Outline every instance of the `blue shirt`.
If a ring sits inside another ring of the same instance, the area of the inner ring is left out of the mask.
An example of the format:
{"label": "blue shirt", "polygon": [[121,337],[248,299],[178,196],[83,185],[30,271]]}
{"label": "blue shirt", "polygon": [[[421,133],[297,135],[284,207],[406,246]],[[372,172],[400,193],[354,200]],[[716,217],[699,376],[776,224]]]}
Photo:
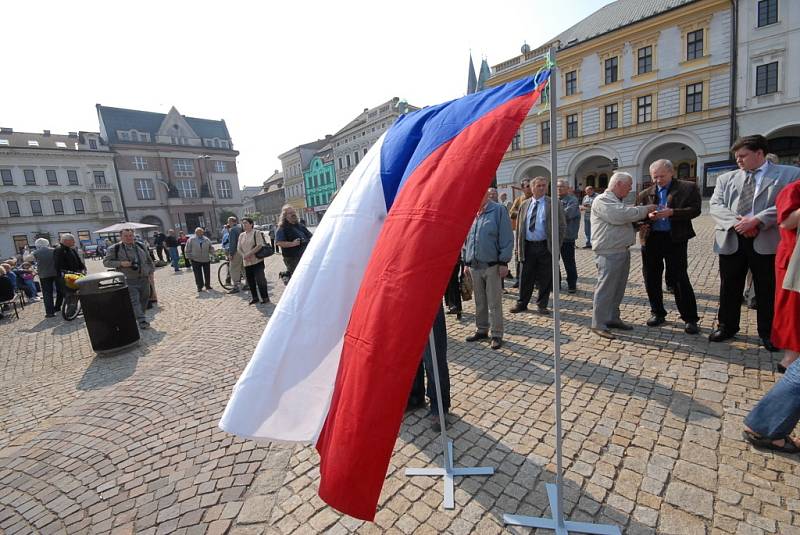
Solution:
{"label": "blue shirt", "polygon": [[[526,241],[541,241],[546,240],[546,214],[547,208],[546,203],[546,199],[544,196],[539,199],[531,198],[531,202],[528,209],[527,216],[525,221],[526,225]],[[530,229],[530,225],[531,217],[535,217],[535,228],[532,233]],[[535,215],[533,214],[534,208],[536,211]]]}
{"label": "blue shirt", "polygon": [[[664,231],[666,232],[671,231],[671,224],[669,218],[665,218],[657,220],[652,223],[652,230],[657,231]],[[671,185],[671,181],[666,187],[661,187],[657,186],[657,195],[659,199],[658,203],[661,210],[663,207],[667,207],[667,201],[669,186]]]}

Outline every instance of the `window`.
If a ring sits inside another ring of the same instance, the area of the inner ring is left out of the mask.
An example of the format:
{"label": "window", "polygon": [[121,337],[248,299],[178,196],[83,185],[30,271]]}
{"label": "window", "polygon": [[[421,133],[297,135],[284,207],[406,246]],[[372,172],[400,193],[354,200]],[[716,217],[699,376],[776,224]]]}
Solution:
{"label": "window", "polygon": [[550,143],[550,135],[551,137],[550,128],[550,121],[546,120],[541,123],[541,144],[545,145]]}
{"label": "window", "polygon": [[53,199],[52,202],[54,213],[54,214],[59,215],[63,215],[64,213],[63,203],[62,200],[58,199]]}
{"label": "window", "polygon": [[58,185],[57,174],[56,176],[56,171],[52,169],[47,169],[46,172],[47,184],[50,185]]}
{"label": "window", "polygon": [[686,86],[686,113],[690,113],[702,111],[703,107],[702,105],[703,97],[703,84],[701,81],[700,83],[690,84]]}
{"label": "window", "polygon": [[0,145],[3,145],[7,146],[9,145],[9,141],[8,139],[4,139],[0,138]]}
{"label": "window", "polygon": [[177,177],[189,177],[194,176],[194,170],[193,165],[191,161],[187,159],[175,159],[173,162],[173,166],[175,173]]}
{"label": "window", "polygon": [[518,129],[514,136],[511,143],[511,150],[519,150],[521,147],[521,133]]}
{"label": "window", "polygon": [[228,149],[229,147],[229,142],[226,140],[220,140],[219,143],[219,147],[221,148]]}
{"label": "window", "polygon": [[36,185],[36,183],[35,174],[33,169],[25,169],[24,171],[25,183],[27,185]]}
{"label": "window", "polygon": [[652,71],[652,46],[647,46],[638,49],[638,64],[637,73],[642,74],[647,73]]}
{"label": "window", "polygon": [[118,131],[117,133],[120,141],[130,141],[130,133],[126,131]]}
{"label": "window", "polygon": [[104,171],[94,171],[93,173],[94,179],[94,183],[97,185],[105,185],[106,181]]}
{"label": "window", "polygon": [[144,157],[140,156],[135,156],[133,157],[133,161],[134,167],[138,170],[143,170],[147,169],[148,166],[147,161]]}
{"label": "window", "polygon": [[778,0],[762,0],[758,2],[758,27],[760,27],[776,23],[778,20]]}
{"label": "window", "polygon": [[652,98],[651,94],[646,96],[638,97],[637,102],[637,107],[638,123],[644,123],[652,121]]}
{"label": "window", "polygon": [[232,191],[231,184],[229,180],[218,180],[217,183],[218,196],[222,199],[232,199]]}
{"label": "window", "polygon": [[176,181],[177,188],[179,193],[179,196],[183,198],[199,198],[199,196],[196,184],[194,180],[186,179],[182,179]]}
{"label": "window", "polygon": [[91,241],[91,235],[89,230],[79,230],[77,236],[79,244],[87,241]]}
{"label": "window", "polygon": [[610,84],[616,82],[618,79],[618,58],[616,56],[605,60],[605,84]]}
{"label": "window", "polygon": [[571,71],[566,73],[565,78],[565,84],[566,96],[574,95],[577,91],[577,71]]}
{"label": "window", "polygon": [[153,183],[152,179],[135,179],[135,187],[137,199],[142,200],[153,200],[155,199]]}
{"label": "window", "polygon": [[566,121],[567,131],[566,133],[567,139],[578,138],[578,114],[571,114],[566,117]]}
{"label": "window", "polygon": [[149,142],[150,140],[150,134],[148,133],[138,133],[138,140],[141,142]]}
{"label": "window", "polygon": [[67,170],[68,182],[69,185],[79,185],[78,179],[77,172],[76,170]]}
{"label": "window", "polygon": [[7,200],[7,205],[10,217],[20,217],[20,213],[18,203],[17,201],[9,200],[8,202]]}
{"label": "window", "polygon": [[55,144],[57,148],[67,148],[67,146],[65,142],[61,141],[55,141],[57,142]]}
{"label": "window", "polygon": [[74,209],[76,214],[80,215],[85,213],[83,200],[79,198],[75,199],[73,199],[73,203]]}
{"label": "window", "polygon": [[2,179],[2,185],[6,186],[10,186],[14,185],[13,180],[12,173],[10,169],[0,169],[0,176]]}
{"label": "window", "polygon": [[343,161],[341,157],[338,158],[338,162],[339,168],[340,170],[344,168],[343,163]]}
{"label": "window", "polygon": [[89,142],[89,146],[91,150],[97,150],[97,143],[95,139],[89,139],[88,142]]}
{"label": "window", "polygon": [[34,147],[38,147],[39,146],[39,142],[36,140],[28,140],[28,146]]}
{"label": "window", "polygon": [[777,92],[778,90],[778,62],[773,62],[765,65],[757,66],[756,71],[756,96],[764,95]]}
{"label": "window", "polygon": [[703,57],[703,29],[702,29],[687,33],[687,61]]}
{"label": "window", "polygon": [[691,168],[690,164],[686,162],[678,164],[677,171],[677,179],[686,179],[690,178]]}
{"label": "window", "polygon": [[111,198],[107,196],[105,196],[101,198],[101,208],[104,213],[108,213],[113,212],[113,204]]}
{"label": "window", "polygon": [[350,155],[348,154],[346,155],[346,159],[347,167],[349,168],[351,166],[351,162]]}
{"label": "window", "polygon": [[43,214],[42,210],[41,201],[39,200],[30,200],[30,204],[31,210],[33,216],[42,216]]}
{"label": "window", "polygon": [[618,128],[618,104],[605,105],[605,130],[609,130]]}
{"label": "window", "polygon": [[226,162],[224,161],[215,161],[215,171],[218,172],[222,173],[226,172]]}

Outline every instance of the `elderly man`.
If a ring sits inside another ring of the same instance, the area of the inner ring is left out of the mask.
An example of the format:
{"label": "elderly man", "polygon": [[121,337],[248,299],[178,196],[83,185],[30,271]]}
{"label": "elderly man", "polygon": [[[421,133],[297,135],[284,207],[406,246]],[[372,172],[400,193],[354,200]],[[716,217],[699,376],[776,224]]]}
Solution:
{"label": "elderly man", "polygon": [[503,332],[502,287],[501,280],[508,272],[508,263],[512,257],[514,239],[509,216],[504,207],[490,200],[490,192],[487,190],[466,239],[462,252],[466,274],[472,277],[476,311],[476,332],[465,339],[468,343],[491,337],[491,348],[496,350],[502,346]]}
{"label": "elderly man", "polygon": [[[543,177],[535,177],[531,183],[532,197],[522,203],[519,213],[516,239],[518,256],[522,265],[522,271],[519,296],[517,303],[509,312],[519,313],[527,310],[534,288],[534,284],[538,285],[537,306],[539,314],[549,314],[548,304],[552,287],[551,269],[553,247],[560,248],[562,243],[555,244],[551,243],[551,199],[547,194],[547,179]],[[557,202],[559,239],[563,240],[566,230],[566,221],[563,206]]]}
{"label": "elderly man", "polygon": [[228,293],[234,294],[240,292],[240,284],[243,268],[243,260],[241,255],[238,251],[238,243],[239,237],[242,231],[242,227],[238,222],[236,217],[232,216],[228,218],[228,242],[225,248],[229,261],[229,270],[233,287]]}
{"label": "elderly man", "polygon": [[769,351],[778,351],[770,339],[772,325],[775,290],[775,253],[779,239],[775,199],[785,186],[800,178],[800,169],[789,166],[771,164],[766,158],[768,147],[766,138],[759,134],[739,139],[732,148],[739,170],[726,173],[718,178],[710,202],[710,213],[715,222],[714,252],[719,255],[720,299],[718,315],[718,328],[710,334],[709,341],[719,342],[733,337],[739,330],[741,300],[748,268],[752,273],[756,296],[758,333],[763,346]]}
{"label": "elderly man", "polygon": [[674,167],[668,159],[658,159],[648,167],[654,184],[640,193],[637,200],[638,205],[658,205],[658,210],[650,214],[647,221],[640,226],[644,279],[652,314],[646,325],[653,327],[663,324],[667,315],[663,302],[662,277],[665,263],[667,278],[673,289],[677,307],[685,326],[684,331],[689,334],[699,333],[697,325],[698,317],[696,299],[688,274],[688,260],[687,256],[688,240],[696,236],[691,221],[701,214],[701,195],[696,183],[674,179]]}
{"label": "elderly man", "polygon": [[186,242],[185,253],[187,257],[191,262],[192,267],[198,292],[205,290],[212,290],[210,275],[210,263],[214,248],[210,239],[204,236],[204,231],[201,227],[197,227],[194,235]]}
{"label": "elderly man", "polygon": [[[531,185],[531,180],[528,178],[523,178],[520,183],[523,193],[524,194],[515,198],[509,209],[509,213],[512,227],[515,231],[517,227],[517,219],[521,204],[532,196]],[[518,288],[520,283],[521,275],[519,256],[519,251],[515,251],[515,255],[517,259],[515,269],[516,267],[516,276],[517,280],[513,284],[512,288]]]}
{"label": "elderly man", "polygon": [[75,247],[75,239],[72,234],[66,233],[60,236],[60,244],[54,249],[53,258],[56,274],[57,294],[55,306],[55,310],[60,310],[63,302],[63,297],[66,292],[64,280],[65,272],[86,273],[86,267]]}
{"label": "elderly man", "polygon": [[122,229],[121,234],[121,241],[111,246],[103,261],[104,266],[121,272],[125,275],[129,294],[135,316],[141,329],[146,329],[150,326],[145,314],[150,294],[150,285],[149,276],[154,270],[154,263],[143,245],[135,241],[133,229]]}
{"label": "elderly man", "polygon": [[591,225],[593,232],[593,248],[598,274],[593,301],[593,309],[591,331],[601,337],[609,339],[616,338],[609,329],[633,330],[633,327],[623,322],[620,315],[620,305],[624,295],[630,268],[630,253],[629,248],[635,241],[633,223],[644,219],[651,213],[656,211],[657,206],[653,204],[635,207],[626,205],[624,200],[631,191],[633,179],[629,173],[615,172],[610,179],[608,189],[593,200],[591,214]]}
{"label": "elderly man", "polygon": [[575,243],[577,239],[581,218],[579,204],[577,198],[571,193],[568,181],[565,179],[559,179],[557,186],[559,199],[563,208],[567,224],[560,251],[562,260],[566,273],[568,293],[576,293],[577,285],[577,270],[575,256]]}
{"label": "elderly man", "polygon": [[592,248],[591,231],[591,216],[592,204],[597,195],[592,186],[586,186],[584,192],[584,196],[581,202],[580,211],[583,212],[584,227],[584,231],[586,242],[583,248],[588,249]]}

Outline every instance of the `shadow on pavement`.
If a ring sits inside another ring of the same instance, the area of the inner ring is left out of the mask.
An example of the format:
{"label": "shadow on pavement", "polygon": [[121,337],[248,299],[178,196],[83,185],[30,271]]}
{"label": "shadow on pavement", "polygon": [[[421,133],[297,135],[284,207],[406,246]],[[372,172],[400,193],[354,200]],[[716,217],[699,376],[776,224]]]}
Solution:
{"label": "shadow on pavement", "polygon": [[141,337],[139,345],[127,351],[121,353],[101,356],[96,354],[77,385],[78,390],[89,391],[104,388],[118,383],[132,376],[136,369],[139,359],[147,354],[150,346],[155,345],[163,339],[166,333],[151,328],[140,333]]}

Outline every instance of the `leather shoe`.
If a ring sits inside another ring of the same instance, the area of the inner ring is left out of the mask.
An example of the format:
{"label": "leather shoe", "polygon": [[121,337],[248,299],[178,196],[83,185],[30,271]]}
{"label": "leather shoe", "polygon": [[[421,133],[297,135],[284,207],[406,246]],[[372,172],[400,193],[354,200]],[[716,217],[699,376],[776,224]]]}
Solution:
{"label": "leather shoe", "polygon": [[613,339],[617,338],[615,336],[610,330],[606,329],[595,328],[591,328],[591,332],[592,332],[599,336],[603,338],[609,339]]}
{"label": "leather shoe", "polygon": [[502,339],[498,337],[492,337],[490,347],[494,350],[500,349],[502,346]]}
{"label": "leather shoe", "polygon": [[653,314],[647,322],[646,321],[647,326],[654,327],[661,325],[665,323],[665,317]]}
{"label": "leather shoe", "polygon": [[761,341],[763,346],[767,351],[772,352],[778,352],[779,350],[777,347],[772,344],[770,339],[768,338],[761,338]]}
{"label": "leather shoe", "polygon": [[616,329],[626,331],[630,331],[634,330],[634,327],[621,321],[618,322],[614,321],[615,322],[610,322],[606,324],[607,328],[612,329]]}
{"label": "leather shoe", "polygon": [[483,333],[475,332],[474,334],[466,337],[465,340],[467,342],[474,342],[480,340],[489,338],[487,333]]}
{"label": "leather shoe", "polygon": [[731,333],[722,329],[717,329],[712,332],[709,336],[709,341],[714,342],[721,342],[734,337],[736,335],[733,333]]}
{"label": "leather shoe", "polygon": [[527,307],[517,304],[510,309],[510,313],[514,314],[517,313],[523,312],[528,310]]}
{"label": "leather shoe", "polygon": [[538,307],[537,310],[538,313],[542,315],[548,315],[548,317],[551,313],[549,309],[545,307]]}
{"label": "leather shoe", "polygon": [[684,329],[685,333],[690,334],[698,334],[699,330],[698,326],[696,322],[687,322]]}

